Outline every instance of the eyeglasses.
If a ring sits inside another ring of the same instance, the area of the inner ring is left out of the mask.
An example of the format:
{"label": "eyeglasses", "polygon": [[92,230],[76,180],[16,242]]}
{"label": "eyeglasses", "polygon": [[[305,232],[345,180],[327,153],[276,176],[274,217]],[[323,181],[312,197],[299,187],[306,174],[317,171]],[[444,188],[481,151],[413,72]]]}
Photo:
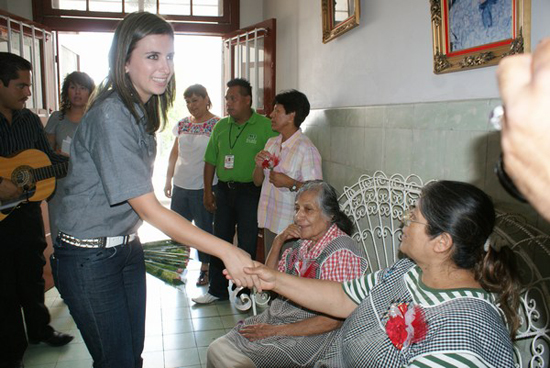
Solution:
{"label": "eyeglasses", "polygon": [[404,212],[402,217],[400,220],[404,227],[407,227],[411,225],[411,223],[417,223],[423,225],[428,226],[428,224],[413,219],[412,216],[412,211],[410,210],[408,210]]}

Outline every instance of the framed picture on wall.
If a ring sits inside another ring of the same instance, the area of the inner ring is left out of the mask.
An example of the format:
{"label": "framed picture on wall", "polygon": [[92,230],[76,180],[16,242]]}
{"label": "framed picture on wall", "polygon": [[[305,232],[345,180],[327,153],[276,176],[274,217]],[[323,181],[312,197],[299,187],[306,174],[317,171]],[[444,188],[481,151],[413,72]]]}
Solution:
{"label": "framed picture on wall", "polygon": [[505,56],[530,51],[530,26],[531,0],[430,0],[433,43],[434,73],[438,74],[495,65]]}

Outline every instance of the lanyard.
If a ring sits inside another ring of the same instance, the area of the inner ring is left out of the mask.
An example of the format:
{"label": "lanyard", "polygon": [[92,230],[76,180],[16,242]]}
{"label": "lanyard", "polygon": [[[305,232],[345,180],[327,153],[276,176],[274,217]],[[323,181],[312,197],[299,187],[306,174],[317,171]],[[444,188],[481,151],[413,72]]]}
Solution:
{"label": "lanyard", "polygon": [[232,128],[233,124],[230,124],[230,130],[228,140],[229,138],[229,143],[230,153],[235,146],[237,142],[237,141],[244,131],[248,123],[247,121],[244,126],[243,128],[236,137],[236,138],[232,145],[231,142],[231,138]]}

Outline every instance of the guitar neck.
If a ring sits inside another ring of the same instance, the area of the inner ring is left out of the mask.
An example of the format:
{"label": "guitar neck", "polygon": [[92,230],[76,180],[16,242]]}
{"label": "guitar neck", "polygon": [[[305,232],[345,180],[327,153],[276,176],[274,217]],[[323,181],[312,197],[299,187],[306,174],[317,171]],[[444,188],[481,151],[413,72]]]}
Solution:
{"label": "guitar neck", "polygon": [[39,181],[54,177],[58,179],[65,177],[67,174],[68,162],[34,169],[33,170],[34,181]]}

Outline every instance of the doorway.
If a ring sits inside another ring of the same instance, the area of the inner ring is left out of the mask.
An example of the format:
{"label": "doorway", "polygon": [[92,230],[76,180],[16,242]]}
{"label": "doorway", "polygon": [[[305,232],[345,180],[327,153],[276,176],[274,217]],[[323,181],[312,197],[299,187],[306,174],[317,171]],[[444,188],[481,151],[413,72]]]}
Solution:
{"label": "doorway", "polygon": [[[165,128],[157,133],[157,155],[153,180],[157,196],[161,201],[166,199],[163,192],[168,158],[174,139],[172,128],[178,121],[189,115],[183,96],[184,90],[190,85],[198,83],[205,86],[212,102],[212,111],[215,115],[223,116],[222,66],[222,41],[220,37],[204,36],[176,35],[175,40],[175,71],[177,92],[173,108],[169,112]],[[60,85],[65,75],[75,70],[86,72],[98,86],[108,74],[108,55],[113,33],[84,32],[74,33],[58,32]]]}

